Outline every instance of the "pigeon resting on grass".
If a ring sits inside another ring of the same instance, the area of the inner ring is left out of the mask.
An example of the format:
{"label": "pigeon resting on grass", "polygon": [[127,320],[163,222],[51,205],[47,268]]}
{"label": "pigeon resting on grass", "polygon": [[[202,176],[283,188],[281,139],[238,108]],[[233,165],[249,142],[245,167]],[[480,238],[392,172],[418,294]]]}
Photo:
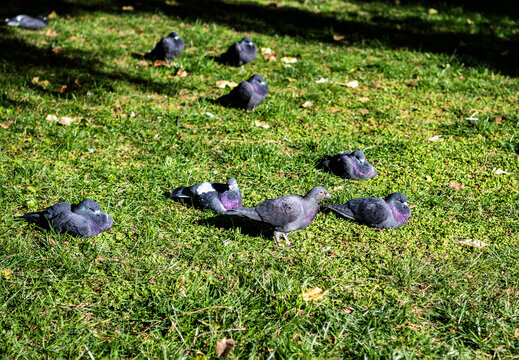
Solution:
{"label": "pigeon resting on grass", "polygon": [[322,187],[313,187],[305,196],[291,195],[266,200],[254,207],[238,207],[225,213],[229,215],[236,215],[241,217],[245,217],[271,225],[274,229],[274,236],[279,247],[284,247],[279,239],[282,234],[288,247],[292,245],[286,236],[289,232],[305,228],[311,223],[318,212],[320,207],[320,202],[324,199],[330,197],[326,189]]}
{"label": "pigeon resting on grass", "polygon": [[256,45],[252,41],[252,39],[248,37],[244,37],[241,41],[237,42],[230,46],[226,53],[222,54],[220,58],[221,62],[227,63],[234,66],[240,66],[252,62],[256,58],[257,54],[257,49]]}
{"label": "pigeon resting on grass", "polygon": [[377,170],[367,161],[364,153],[357,149],[355,152],[349,152],[345,151],[333,156],[324,156],[319,162],[318,167],[327,170],[340,177],[350,179],[359,179],[363,180],[372,178],[376,176]]}
{"label": "pigeon resting on grass", "polygon": [[178,36],[176,32],[171,32],[168,36],[163,38],[156,44],[155,48],[144,55],[144,58],[148,60],[166,60],[171,62],[173,58],[179,57],[184,48],[184,41]]}
{"label": "pigeon resting on grass", "polygon": [[392,193],[384,199],[371,197],[359,198],[353,199],[344,204],[325,205],[325,207],[347,218],[370,227],[379,228],[398,228],[407,222],[411,215],[411,211],[407,204],[407,197],[400,193]]}
{"label": "pigeon resting on grass", "polygon": [[242,82],[228,94],[221,97],[217,100],[223,105],[229,107],[242,108],[247,110],[251,110],[262,103],[265,99],[269,89],[264,78],[260,75],[254,75],[247,80]]}
{"label": "pigeon resting on grass", "polygon": [[35,18],[27,15],[19,15],[12,18],[6,18],[5,21],[8,26],[15,26],[32,30],[39,30],[44,28],[48,25],[46,16],[42,15],[39,15]]}
{"label": "pigeon resting on grass", "polygon": [[170,197],[179,200],[186,200],[190,199],[197,206],[204,208],[209,208],[218,213],[225,213],[226,211],[242,205],[242,196],[235,178],[229,178],[226,184],[204,182],[198,183],[190,187],[180,187],[176,188],[171,192]]}
{"label": "pigeon resting on grass", "polygon": [[27,222],[34,223],[43,228],[48,229],[51,227],[57,232],[66,232],[73,236],[80,238],[84,238],[91,237],[111,228],[113,224],[113,218],[109,215],[101,211],[99,206],[95,201],[87,199],[82,201],[76,205],[66,202],[58,203],[45,209],[41,212],[31,212],[27,213],[22,216]]}

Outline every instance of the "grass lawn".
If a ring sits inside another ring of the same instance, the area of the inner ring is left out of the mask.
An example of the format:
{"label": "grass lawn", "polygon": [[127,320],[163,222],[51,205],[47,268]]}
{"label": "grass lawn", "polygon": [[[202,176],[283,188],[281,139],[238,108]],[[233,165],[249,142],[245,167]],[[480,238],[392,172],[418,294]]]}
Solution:
{"label": "grass lawn", "polygon": [[[47,29],[35,32],[2,26],[0,35],[0,352],[3,358],[195,358],[215,358],[216,341],[226,336],[236,341],[230,359],[364,358],[507,359],[519,357],[519,14],[503,0],[482,6],[478,1],[271,1],[206,1],[26,0],[0,5],[1,17],[56,11]],[[317,184],[327,188],[336,204],[353,198],[403,192],[412,207],[412,219],[401,229],[377,230],[346,221],[330,213],[320,213],[308,228],[288,235],[296,246],[279,250],[269,229],[171,201],[163,195],[174,187],[208,180],[223,182],[233,175],[238,181],[247,207],[271,197],[304,193]],[[85,240],[41,230],[16,218],[61,201],[77,202],[87,197],[96,200],[114,219],[113,229]],[[229,91],[215,86],[220,79],[238,83],[256,73],[264,76],[271,90],[265,102],[252,112],[225,108],[211,101]],[[315,168],[320,156],[362,149],[379,174],[367,182],[346,180]],[[177,31],[187,44],[184,53],[169,65],[157,66],[139,57],[170,31]],[[255,62],[239,68],[218,64],[213,58],[245,35],[251,36],[261,50]],[[302,294],[317,287],[327,292],[319,300],[304,301]],[[52,116],[73,118],[69,127],[55,123]],[[481,248],[465,245],[472,240],[487,244]]]}

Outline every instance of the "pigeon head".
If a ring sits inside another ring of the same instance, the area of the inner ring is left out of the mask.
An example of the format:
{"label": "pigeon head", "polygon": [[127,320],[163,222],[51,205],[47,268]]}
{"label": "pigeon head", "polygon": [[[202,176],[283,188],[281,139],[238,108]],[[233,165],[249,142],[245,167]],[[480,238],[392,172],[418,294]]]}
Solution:
{"label": "pigeon head", "polygon": [[[403,223],[409,219],[411,211],[407,203],[408,199],[406,196],[400,193],[392,193],[385,198],[385,201],[389,204],[392,209],[396,219],[398,221]],[[396,214],[395,212],[396,209]]]}
{"label": "pigeon head", "polygon": [[76,205],[73,205],[72,210],[75,213],[82,216],[94,226],[97,230],[102,231],[111,227],[113,223],[113,218],[100,210],[99,204],[92,200],[87,199],[82,201]]}
{"label": "pigeon head", "polygon": [[43,14],[40,14],[36,16],[36,18],[45,22],[47,22],[47,16]]}
{"label": "pigeon head", "polygon": [[328,199],[331,198],[326,189],[323,187],[318,186],[311,189],[305,196],[306,199],[312,199],[316,201],[318,203],[324,199]]}
{"label": "pigeon head", "polygon": [[244,44],[245,46],[249,47],[253,47],[255,46],[251,38],[249,37],[244,37],[240,42]]}
{"label": "pigeon head", "polygon": [[353,169],[358,177],[363,178],[371,178],[375,176],[377,172],[375,168],[367,161],[364,152],[357,150],[350,154],[349,153],[349,158],[350,158]]}
{"label": "pigeon head", "polygon": [[173,38],[176,40],[180,38],[179,37],[177,33],[175,32],[171,32],[168,36],[168,37]]}
{"label": "pigeon head", "polygon": [[227,184],[230,190],[237,190],[239,188],[237,182],[235,178],[229,178],[227,182]]}
{"label": "pigeon head", "polygon": [[256,92],[260,94],[265,95],[268,93],[269,88],[267,84],[262,76],[258,74],[254,75],[246,81],[252,84]]}
{"label": "pigeon head", "polygon": [[365,154],[361,151],[359,150],[355,150],[351,155],[356,158],[359,162],[363,163],[366,159]]}

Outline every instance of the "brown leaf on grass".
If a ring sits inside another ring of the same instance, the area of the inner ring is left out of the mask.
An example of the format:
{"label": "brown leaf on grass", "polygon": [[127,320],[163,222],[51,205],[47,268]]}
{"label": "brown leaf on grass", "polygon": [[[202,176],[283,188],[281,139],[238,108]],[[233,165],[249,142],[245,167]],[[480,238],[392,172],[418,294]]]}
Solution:
{"label": "brown leaf on grass", "polygon": [[122,10],[125,11],[134,11],[134,7],[130,5],[126,6],[122,6]]}
{"label": "brown leaf on grass", "polygon": [[230,339],[228,339],[224,337],[217,342],[215,349],[216,355],[217,357],[221,357],[224,359],[226,359],[234,348],[234,340]]}
{"label": "brown leaf on grass", "polygon": [[166,62],[163,60],[155,60],[153,63],[154,68],[155,67],[164,66],[166,65]]}
{"label": "brown leaf on grass", "polygon": [[449,187],[454,188],[452,189],[459,190],[464,188],[466,187],[462,184],[460,184],[454,181],[452,181],[449,183]]}
{"label": "brown leaf on grass", "polygon": [[45,34],[45,36],[49,37],[53,37],[57,36],[57,34],[54,30],[50,29],[48,29]]}
{"label": "brown leaf on grass", "polygon": [[493,119],[497,124],[501,124],[503,120],[506,120],[506,116],[502,115],[501,115],[499,116],[498,116]]}
{"label": "brown leaf on grass", "polygon": [[432,15],[439,13],[437,12],[439,11],[433,8],[429,8],[428,11],[429,14]]}
{"label": "brown leaf on grass", "polygon": [[370,99],[366,97],[361,97],[363,98],[359,98],[358,101],[364,103],[366,103],[370,101]]}
{"label": "brown leaf on grass", "polygon": [[487,246],[489,246],[490,245],[483,242],[483,241],[472,239],[468,239],[460,241],[459,240],[458,244],[464,245],[476,248],[481,249]]}
{"label": "brown leaf on grass", "polygon": [[77,40],[77,37],[74,35],[73,35],[69,37],[69,40],[73,41]]}
{"label": "brown leaf on grass", "polygon": [[308,108],[313,106],[313,103],[311,101],[308,101],[304,102],[301,106],[304,108]]}
{"label": "brown leaf on grass", "polygon": [[54,47],[53,47],[51,51],[55,54],[58,54],[62,52],[63,51],[63,47],[61,46],[56,46]]}
{"label": "brown leaf on grass", "polygon": [[149,65],[148,61],[144,60],[142,60],[137,63],[140,66],[147,67]]}
{"label": "brown leaf on grass", "polygon": [[334,36],[333,34],[333,39],[336,41],[341,41],[345,39],[345,36],[343,35],[339,35],[335,34]]}
{"label": "brown leaf on grass", "polygon": [[277,59],[277,53],[273,51],[272,52],[268,53],[270,54],[264,55],[264,60],[266,60],[270,62],[278,60]]}
{"label": "brown leaf on grass", "polygon": [[50,84],[51,83],[47,80],[40,80],[39,77],[33,77],[32,82],[33,84],[38,85],[44,88],[45,90]]}
{"label": "brown leaf on grass", "polygon": [[10,125],[15,121],[12,120],[7,121],[2,123],[0,123],[0,127],[2,127],[4,129],[8,129]]}
{"label": "brown leaf on grass", "polygon": [[61,125],[68,126],[70,126],[73,122],[77,120],[77,118],[65,117],[58,117],[55,115],[47,115],[46,120],[49,121],[53,121]]}
{"label": "brown leaf on grass", "polygon": [[499,168],[494,168],[492,171],[492,173],[499,175],[509,175],[510,173]]}
{"label": "brown leaf on grass", "polygon": [[184,78],[188,76],[189,74],[188,72],[182,69],[179,69],[176,74],[178,76],[181,78]]}
{"label": "brown leaf on grass", "polygon": [[67,90],[68,86],[66,85],[62,85],[59,90],[60,94],[62,94]]}
{"label": "brown leaf on grass", "polygon": [[514,337],[519,340],[519,328],[516,328],[514,332]]}
{"label": "brown leaf on grass", "polygon": [[302,295],[304,301],[318,300],[328,293],[328,290],[324,291],[318,287],[316,287],[316,288],[305,291]]}
{"label": "brown leaf on grass", "polygon": [[287,64],[290,64],[298,62],[298,59],[293,57],[284,57],[280,59],[282,60],[281,61]]}
{"label": "brown leaf on grass", "polygon": [[220,88],[224,89],[222,88],[228,87],[232,89],[233,88],[239,85],[234,82],[225,80],[220,80],[216,82],[216,87]]}

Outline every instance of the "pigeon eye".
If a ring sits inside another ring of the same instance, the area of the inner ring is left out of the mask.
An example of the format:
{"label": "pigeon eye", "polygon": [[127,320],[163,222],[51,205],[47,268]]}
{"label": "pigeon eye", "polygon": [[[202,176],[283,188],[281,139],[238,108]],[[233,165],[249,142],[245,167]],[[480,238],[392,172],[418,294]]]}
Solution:
{"label": "pigeon eye", "polygon": [[323,194],[323,191],[320,191],[319,194]]}

